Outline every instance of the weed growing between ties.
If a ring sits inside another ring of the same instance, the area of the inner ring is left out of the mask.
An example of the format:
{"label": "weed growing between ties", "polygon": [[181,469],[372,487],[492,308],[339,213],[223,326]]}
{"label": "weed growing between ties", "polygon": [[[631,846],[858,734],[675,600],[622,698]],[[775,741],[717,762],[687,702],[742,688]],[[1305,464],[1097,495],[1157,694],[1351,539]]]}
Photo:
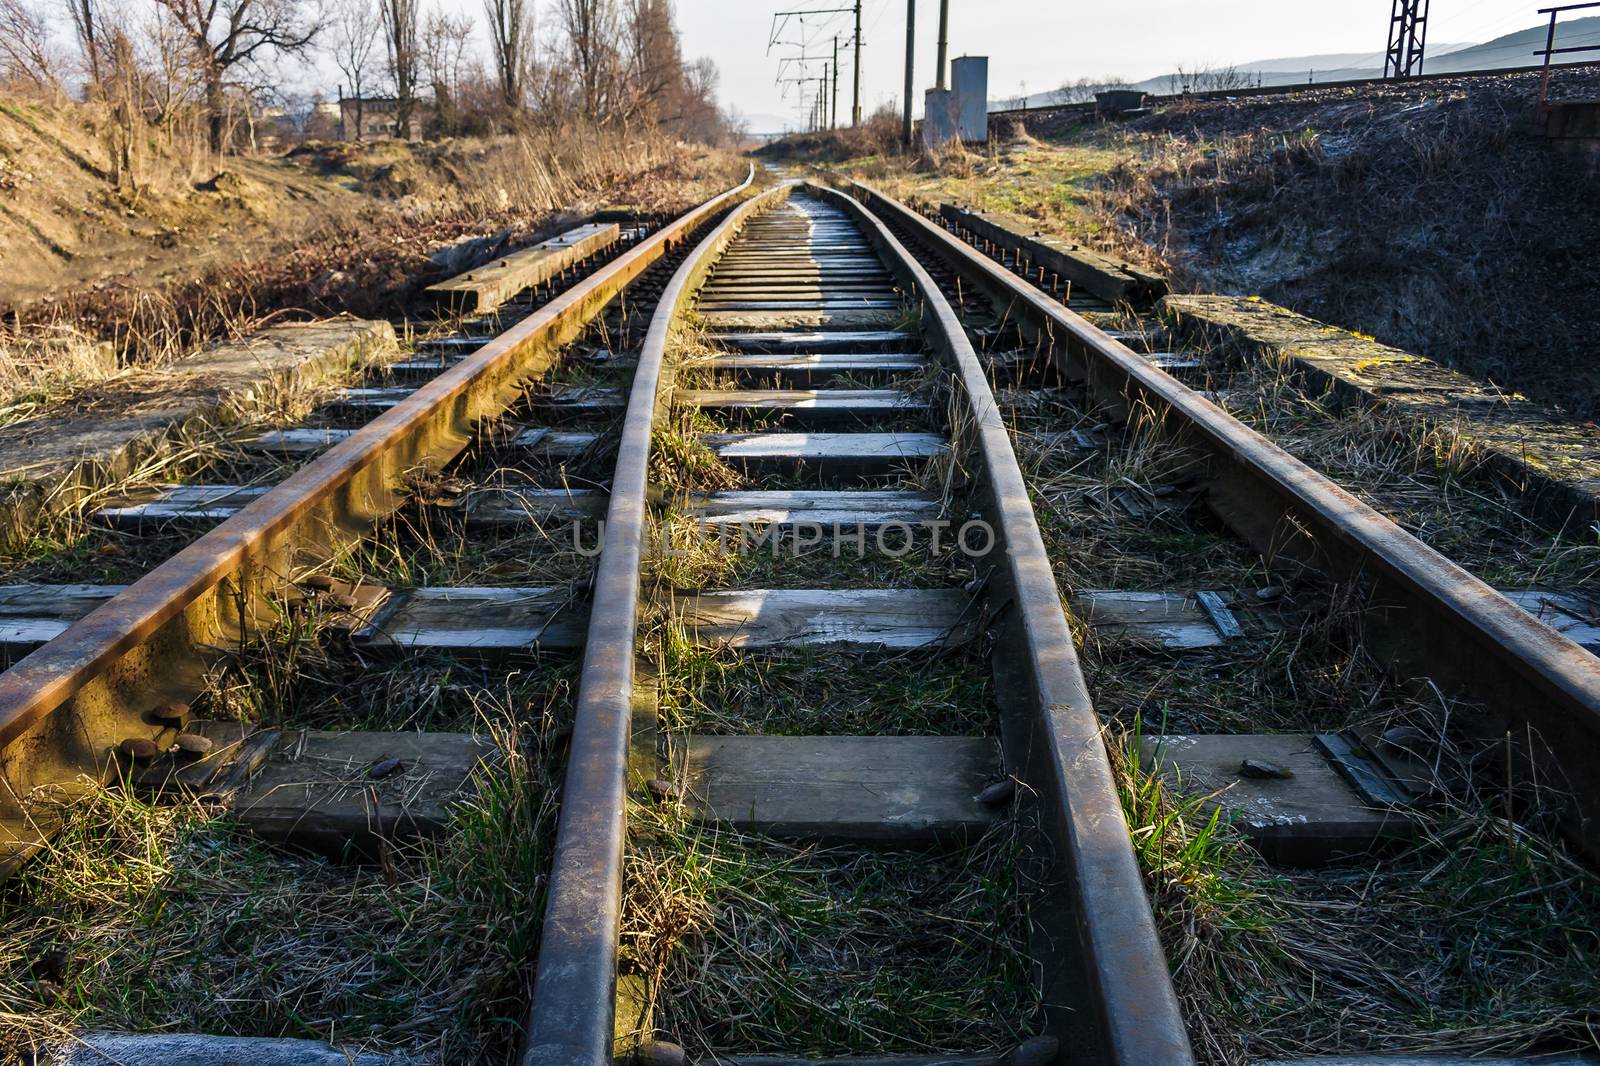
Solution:
{"label": "weed growing between ties", "polygon": [[[1020,869],[1022,828],[1008,820],[977,840],[911,853],[805,846],[695,823],[687,807],[670,799],[631,810],[622,941],[624,979],[643,982],[646,1026],[683,1044],[692,1056],[738,1051],[826,1055],[971,1051],[1010,1046],[1030,1032],[1040,1011],[1027,947],[1029,886]],[[648,629],[657,682],[659,725],[665,733],[828,735],[983,735],[993,731],[996,707],[982,648],[884,658],[841,655],[837,649],[789,649],[780,654],[749,655],[707,646],[659,611]],[[752,480],[716,461],[697,434],[727,429],[699,414],[681,414],[655,441],[653,480],[678,497],[668,514],[680,516],[663,544],[658,527],[647,548],[646,587],[878,587],[959,583],[966,571],[937,567],[924,547],[898,560],[870,549],[860,559],[851,548],[835,561],[830,542],[794,552],[793,536],[753,555],[717,551],[716,538],[693,528],[681,506],[687,492],[746,487],[818,488],[816,475]],[[929,489],[952,496],[942,467],[884,480],[884,487]]]}
{"label": "weed growing between ties", "polygon": [[[1194,455],[1169,446],[1158,426],[1138,415],[1094,451],[1080,451],[1069,434],[1022,432],[1014,434],[1043,537],[1064,593],[1081,589],[1170,590],[1258,588],[1267,582],[1259,556],[1203,516],[1186,494],[1197,484],[1201,471]],[[1105,424],[1086,414],[1075,425],[1061,425],[1061,430],[1101,431]]]}
{"label": "weed growing between ties", "polygon": [[490,1061],[512,1054],[528,996],[555,816],[552,798],[560,777],[552,740],[571,715],[567,695],[532,702],[509,686],[477,697],[477,728],[497,741],[499,764],[479,771],[479,792],[460,807],[449,830],[436,841],[394,849],[380,866],[341,864],[275,851],[229,826],[226,816],[197,802],[147,804],[115,790],[96,791],[71,803],[66,829],[7,886],[7,921],[0,935],[0,1031],[13,1049],[87,1028],[321,1038],[418,1054],[442,1061]]}
{"label": "weed growing between ties", "polygon": [[658,705],[664,729],[699,734],[977,736],[995,732],[997,712],[986,656],[981,649],[967,648],[947,653],[911,653],[888,659],[849,658],[829,649],[797,648],[778,654],[759,655],[706,647],[696,641],[674,620],[659,629]]}
{"label": "weed growing between ties", "polygon": [[1292,367],[1249,358],[1239,360],[1199,339],[1183,347],[1153,320],[1123,314],[1114,321],[1115,328],[1142,332],[1153,349],[1176,348],[1205,362],[1203,386],[1211,400],[1432,547],[1498,588],[1550,587],[1563,590],[1593,588],[1600,573],[1600,549],[1587,529],[1556,530],[1519,509],[1520,493],[1495,477],[1484,465],[1484,456],[1462,424],[1424,424],[1367,403],[1349,402],[1297,376]]}
{"label": "weed growing between ties", "polygon": [[1498,588],[1545,586],[1565,589],[1593,587],[1600,572],[1600,548],[1589,530],[1556,532],[1519,510],[1517,494],[1496,481],[1483,466],[1483,456],[1460,425],[1425,426],[1364,404],[1344,404],[1299,382],[1289,369],[1250,362],[1227,375],[1223,403],[1235,416],[1356,495],[1426,543]]}
{"label": "weed growing between ties", "polygon": [[799,846],[691,824],[674,804],[634,810],[634,831],[626,859],[622,947],[625,969],[643,975],[651,992],[654,1028],[681,1042],[692,1056],[741,1051],[823,1055],[974,1051],[1011,1046],[1035,1025],[1039,1007],[1026,948],[1028,891],[1019,869],[1019,827],[1005,822],[966,847],[904,853]]}
{"label": "weed growing between ties", "polygon": [[1496,812],[1497,797],[1467,789],[1424,815],[1416,842],[1376,865],[1369,859],[1312,871],[1269,871],[1234,828],[1213,815],[1204,797],[1179,797],[1129,756],[1129,736],[1110,743],[1118,765],[1123,803],[1196,1048],[1204,1062],[1241,1065],[1268,1057],[1407,1052],[1467,1055],[1596,1050],[1600,971],[1600,875],[1566,851],[1551,826],[1511,824]]}

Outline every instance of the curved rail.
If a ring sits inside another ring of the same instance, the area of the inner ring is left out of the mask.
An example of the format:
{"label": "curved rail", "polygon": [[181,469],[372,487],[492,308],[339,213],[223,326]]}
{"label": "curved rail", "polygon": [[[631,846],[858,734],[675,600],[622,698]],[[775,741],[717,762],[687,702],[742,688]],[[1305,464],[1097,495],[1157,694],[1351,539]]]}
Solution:
{"label": "curved rail", "polygon": [[533,1007],[522,1061],[527,1064],[604,1064],[611,1063],[616,970],[626,806],[624,795],[634,695],[634,659],[652,427],[660,404],[666,348],[682,310],[718,253],[734,238],[745,219],[790,191],[786,184],[743,203],[712,232],[677,271],[663,292],[643,345],[628,402],[608,508],[601,557],[594,577],[588,640],[585,649],[535,985]]}
{"label": "curved rail", "polygon": [[[1051,1029],[1069,1035],[1073,1053],[1109,1063],[1176,1063],[1190,1061],[1192,1056],[1101,733],[1027,486],[988,376],[956,314],[931,277],[876,216],[846,196],[831,194],[860,217],[867,235],[925,304],[924,324],[951,364],[973,422],[983,466],[982,487],[998,533],[995,564],[998,577],[985,592],[987,615],[1005,615],[1009,638],[996,641],[997,669],[1016,679],[1027,696],[1022,705],[1001,710],[1011,720],[1006,739],[1007,762],[1044,801],[1045,820],[1056,846],[1056,863],[1071,889],[1071,920],[1062,924],[1077,948],[1046,969],[1045,1003],[1058,1012]],[[1078,1016],[1066,1006],[1079,1000],[1084,986],[1091,988],[1092,1020]]]}

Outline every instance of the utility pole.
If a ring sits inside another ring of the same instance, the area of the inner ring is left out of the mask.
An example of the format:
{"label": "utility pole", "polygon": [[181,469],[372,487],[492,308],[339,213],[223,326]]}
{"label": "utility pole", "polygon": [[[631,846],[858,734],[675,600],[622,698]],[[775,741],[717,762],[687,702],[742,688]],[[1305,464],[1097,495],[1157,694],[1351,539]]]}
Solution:
{"label": "utility pole", "polygon": [[1394,0],[1385,64],[1385,77],[1400,79],[1422,74],[1424,60],[1426,27],[1430,0]]}
{"label": "utility pole", "polygon": [[948,40],[948,24],[949,0],[940,0],[937,49],[936,89],[943,90],[947,88],[946,79]]}
{"label": "utility pole", "polygon": [[861,32],[862,0],[855,0],[854,9],[854,67],[853,90],[852,125],[859,127],[862,121],[861,102]]}
{"label": "utility pole", "polygon": [[905,146],[910,147],[912,140],[912,98],[914,86],[915,10],[916,0],[907,0],[906,50],[902,139]]}
{"label": "utility pole", "polygon": [[839,68],[838,59],[838,35],[836,34],[833,40],[833,55],[832,70],[833,74],[830,122],[830,128],[836,129],[838,124],[838,117],[837,113],[838,99]]}

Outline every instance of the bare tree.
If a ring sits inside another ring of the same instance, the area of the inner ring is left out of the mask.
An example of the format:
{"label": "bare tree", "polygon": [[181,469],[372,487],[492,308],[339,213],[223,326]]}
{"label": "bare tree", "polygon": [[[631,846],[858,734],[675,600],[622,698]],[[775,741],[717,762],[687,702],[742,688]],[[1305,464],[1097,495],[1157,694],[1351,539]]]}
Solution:
{"label": "bare tree", "polygon": [[682,88],[683,64],[678,34],[674,22],[670,0],[629,0],[627,19],[627,90],[618,108],[625,119],[640,110],[653,109],[658,114],[677,110],[678,102],[671,99]]}
{"label": "bare tree", "polygon": [[1074,82],[1064,84],[1051,95],[1054,103],[1079,103],[1093,101],[1100,92],[1122,89],[1132,89],[1132,84],[1123,79],[1111,76],[1099,78],[1081,78]]}
{"label": "bare tree", "polygon": [[268,53],[299,54],[310,48],[320,28],[320,13],[303,0],[155,0],[167,9],[188,39],[199,63],[211,148],[219,153],[224,147],[226,128],[226,84],[232,69]]}
{"label": "bare tree", "polygon": [[534,40],[534,9],[529,0],[483,0],[492,47],[496,74],[504,107],[509,111],[520,109],[525,101],[530,57]]}
{"label": "bare tree", "polygon": [[1253,75],[1234,66],[1222,68],[1203,67],[1187,70],[1180,66],[1175,74],[1168,76],[1169,94],[1176,95],[1194,93],[1235,91],[1250,86],[1253,82]]}
{"label": "bare tree", "polygon": [[577,80],[578,102],[583,114],[602,121],[612,118],[617,102],[615,91],[620,62],[617,43],[621,38],[617,0],[558,0],[556,8],[566,40],[567,59]]}
{"label": "bare tree", "polygon": [[97,0],[68,0],[67,6],[71,17],[75,34],[89,74],[92,91],[98,91],[102,84],[102,17]]}
{"label": "bare tree", "polygon": [[415,105],[418,68],[418,0],[379,0],[388,55],[388,67],[396,98],[396,121],[398,137],[408,140],[412,134],[412,118]]}
{"label": "bare tree", "polygon": [[441,11],[436,10],[429,13],[424,23],[421,38],[421,58],[424,74],[433,89],[436,121],[441,129],[453,132],[457,124],[458,97],[468,45],[473,31],[472,19],[467,16],[453,17]]}
{"label": "bare tree", "polygon": [[[337,0],[329,22],[329,52],[343,75],[354,99],[355,140],[362,140],[365,132],[363,101],[369,87],[369,76],[380,29],[380,16],[372,0]],[[341,105],[341,127],[343,109]]]}
{"label": "bare tree", "polygon": [[43,13],[24,0],[0,0],[0,82],[29,83],[42,90],[52,90],[59,87],[56,52],[50,41],[50,30]]}

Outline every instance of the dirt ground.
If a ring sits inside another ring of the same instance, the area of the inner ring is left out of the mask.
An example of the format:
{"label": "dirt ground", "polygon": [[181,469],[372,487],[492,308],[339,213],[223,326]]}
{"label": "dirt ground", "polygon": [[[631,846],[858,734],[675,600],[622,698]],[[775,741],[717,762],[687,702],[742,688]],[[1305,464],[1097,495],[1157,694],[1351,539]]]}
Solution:
{"label": "dirt ground", "polygon": [[313,313],[393,314],[417,288],[442,276],[452,263],[446,247],[464,238],[487,234],[503,249],[538,240],[580,215],[604,206],[672,211],[736,181],[744,165],[730,153],[710,152],[660,138],[619,136],[574,129],[428,143],[308,144],[282,155],[217,159],[152,130],[137,152],[136,188],[115,182],[104,128],[86,105],[0,100],[0,299],[0,319],[64,319],[110,334],[124,329],[140,301],[179,306],[221,302],[249,317],[284,308]]}

